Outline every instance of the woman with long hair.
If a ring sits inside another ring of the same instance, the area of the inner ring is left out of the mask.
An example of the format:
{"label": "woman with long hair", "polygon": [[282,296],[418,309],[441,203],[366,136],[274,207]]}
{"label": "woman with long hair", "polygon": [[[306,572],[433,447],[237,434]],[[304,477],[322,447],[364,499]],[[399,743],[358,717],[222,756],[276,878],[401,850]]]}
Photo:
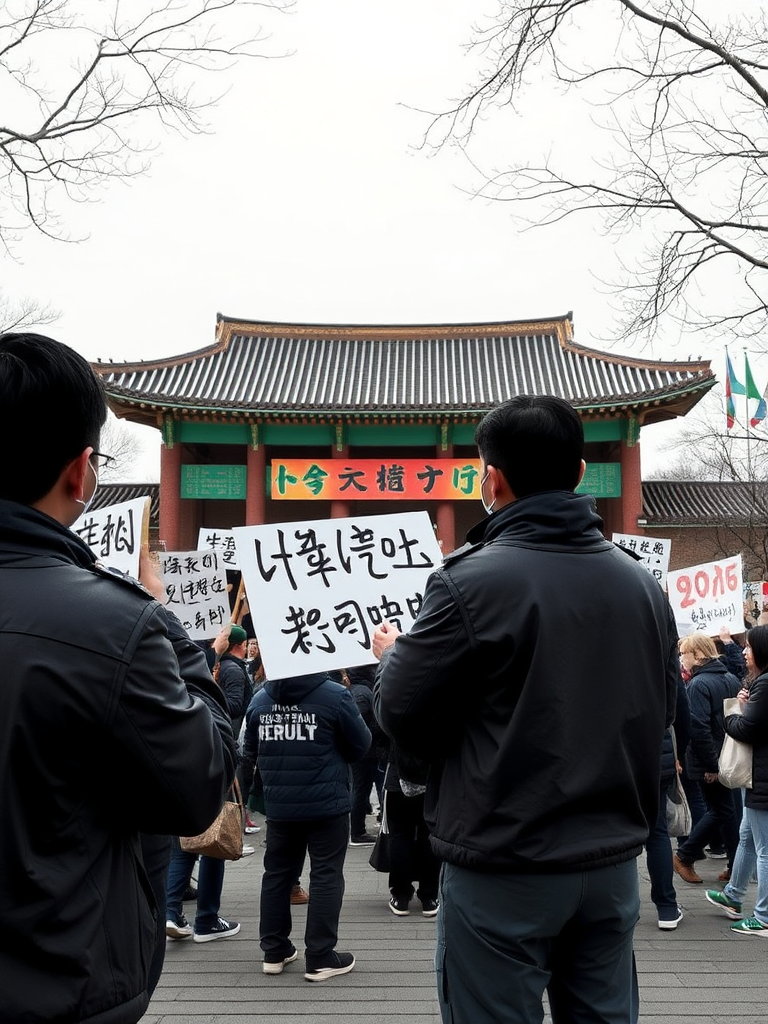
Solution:
{"label": "woman with long hair", "polygon": [[[730,928],[736,934],[768,937],[768,626],[762,625],[749,630],[744,652],[748,671],[748,685],[737,693],[743,708],[743,715],[730,715],[724,720],[727,734],[753,747],[752,788],[745,791],[745,806],[737,849],[730,880],[723,890],[708,890],[705,895],[708,901],[723,910],[728,917],[737,921]],[[757,871],[757,897],[752,917],[743,917],[742,906],[749,882]]]}

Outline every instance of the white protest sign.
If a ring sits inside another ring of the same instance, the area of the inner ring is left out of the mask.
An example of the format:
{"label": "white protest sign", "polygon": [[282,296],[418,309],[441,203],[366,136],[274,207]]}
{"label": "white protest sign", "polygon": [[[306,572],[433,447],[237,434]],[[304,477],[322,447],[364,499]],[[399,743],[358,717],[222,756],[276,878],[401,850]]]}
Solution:
{"label": "white protest sign", "polygon": [[167,607],[177,615],[192,639],[205,639],[215,637],[224,625],[230,621],[229,601],[227,591],[226,570],[221,564],[219,554],[208,549],[194,552],[165,552],[160,555],[160,567],[168,598]]}
{"label": "white protest sign", "polygon": [[86,512],[70,527],[91,549],[99,561],[109,568],[113,568],[137,578],[139,573],[139,559],[141,544],[148,541],[149,516],[151,499],[145,496]]}
{"label": "white protest sign", "polygon": [[229,530],[222,530],[211,528],[200,528],[198,536],[198,549],[210,549],[216,551],[220,556],[220,560],[224,569],[233,570],[239,569],[233,532]]}
{"label": "white protest sign", "polygon": [[768,581],[750,581],[744,583],[743,597],[744,607],[744,620],[751,626],[768,624]]}
{"label": "white protest sign", "polygon": [[662,588],[666,589],[667,575],[671,550],[671,540],[652,538],[636,535],[613,533],[611,538],[613,543],[639,556],[641,562],[652,576],[658,581]]}
{"label": "white protest sign", "polygon": [[678,631],[681,636],[696,632],[701,632],[716,637],[724,624],[733,633],[744,632],[742,593],[743,589],[741,554],[728,558],[683,569],[668,574],[668,595],[675,615]]}
{"label": "white protest sign", "polygon": [[441,553],[427,512],[404,513],[233,528],[251,614],[268,678],[279,678],[376,662],[370,648],[373,631],[383,620],[389,620],[405,633],[420,611],[427,576],[441,564]]}

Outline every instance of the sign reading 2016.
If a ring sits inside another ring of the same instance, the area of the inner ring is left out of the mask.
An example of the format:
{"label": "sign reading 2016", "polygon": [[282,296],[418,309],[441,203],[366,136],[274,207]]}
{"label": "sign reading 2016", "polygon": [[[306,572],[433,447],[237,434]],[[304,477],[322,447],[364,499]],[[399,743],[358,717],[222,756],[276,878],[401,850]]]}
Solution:
{"label": "sign reading 2016", "polygon": [[717,636],[722,626],[727,626],[733,634],[744,630],[742,595],[742,557],[738,555],[731,558],[703,564],[673,572],[668,574],[668,592],[680,636],[700,631],[712,636]]}

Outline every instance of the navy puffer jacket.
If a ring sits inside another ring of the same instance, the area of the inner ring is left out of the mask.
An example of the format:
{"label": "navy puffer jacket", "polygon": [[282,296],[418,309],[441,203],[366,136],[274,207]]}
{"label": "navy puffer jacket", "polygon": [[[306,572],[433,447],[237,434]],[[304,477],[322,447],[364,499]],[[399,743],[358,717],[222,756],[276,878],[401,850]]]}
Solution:
{"label": "navy puffer jacket", "polygon": [[688,689],[691,717],[691,732],[687,760],[688,775],[691,779],[702,780],[705,773],[717,773],[719,755],[725,735],[723,700],[736,695],[742,686],[737,677],[727,670],[724,663],[718,658],[714,658],[699,666],[694,666]]}
{"label": "navy puffer jacket", "polygon": [[253,698],[246,714],[245,753],[257,762],[263,782],[267,818],[275,820],[311,820],[346,814],[352,809],[348,765],[364,757],[371,743],[371,735],[350,692],[323,673],[269,681]]}

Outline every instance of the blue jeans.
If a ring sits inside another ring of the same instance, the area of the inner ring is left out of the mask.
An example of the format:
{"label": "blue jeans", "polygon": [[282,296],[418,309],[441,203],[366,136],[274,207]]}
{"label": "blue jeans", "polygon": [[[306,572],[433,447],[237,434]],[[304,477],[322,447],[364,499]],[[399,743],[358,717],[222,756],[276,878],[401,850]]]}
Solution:
{"label": "blue jeans", "polygon": [[268,819],[260,904],[260,945],[267,958],[276,960],[290,956],[293,946],[290,939],[292,924],[290,900],[291,890],[301,872],[305,856],[309,855],[310,864],[309,885],[310,900],[307,906],[305,941],[307,961],[320,961],[335,949],[338,937],[338,924],[345,887],[343,869],[349,837],[349,816],[345,814],[323,819],[300,821],[280,821]]}
{"label": "blue jeans", "polygon": [[543,1019],[543,993],[548,992],[553,1024],[633,1024],[637,1020],[638,1002],[632,940],[640,909],[636,860],[622,864],[567,874],[511,874],[474,872],[445,863],[442,874],[436,962],[439,1003],[444,1024],[539,1024]]}
{"label": "blue jeans", "polygon": [[[225,860],[201,855],[198,869],[197,888],[198,892],[195,925],[196,929],[211,927],[216,924],[219,914],[224,875]],[[168,872],[167,893],[167,919],[179,923],[183,913],[183,895],[190,882],[197,855],[182,851],[176,839]]]}
{"label": "blue jeans", "polygon": [[743,902],[751,878],[756,870],[757,874],[757,897],[753,915],[764,924],[768,924],[768,811],[757,810],[746,807],[744,811],[740,830],[739,841],[732,869],[730,882],[723,888],[726,895],[737,902]]}
{"label": "blue jeans", "polygon": [[655,826],[651,832],[646,843],[646,860],[651,883],[651,900],[655,904],[660,920],[674,920],[677,916],[677,897],[673,882],[673,869],[672,850],[667,827],[666,812],[667,794],[672,783],[668,779],[660,784],[659,812]]}

